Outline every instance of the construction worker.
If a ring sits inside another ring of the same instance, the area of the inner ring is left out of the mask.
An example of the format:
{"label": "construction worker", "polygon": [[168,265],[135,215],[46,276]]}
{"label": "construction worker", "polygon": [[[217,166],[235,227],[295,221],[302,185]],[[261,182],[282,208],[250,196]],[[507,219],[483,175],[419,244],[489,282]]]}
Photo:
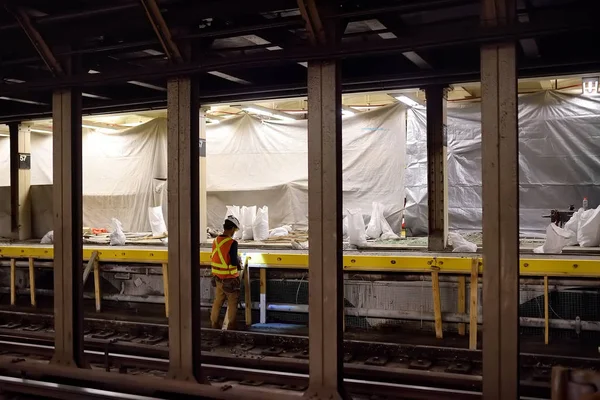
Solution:
{"label": "construction worker", "polygon": [[215,288],[215,297],[212,308],[211,315],[211,320],[212,328],[220,329],[219,320],[221,308],[227,298],[228,309],[227,316],[228,316],[227,329],[234,329],[241,284],[239,276],[239,272],[241,269],[241,263],[238,254],[238,243],[233,238],[234,233],[240,229],[240,223],[236,217],[230,215],[225,218],[223,229],[223,234],[218,236],[213,242],[212,248],[211,261],[213,279],[212,283]]}

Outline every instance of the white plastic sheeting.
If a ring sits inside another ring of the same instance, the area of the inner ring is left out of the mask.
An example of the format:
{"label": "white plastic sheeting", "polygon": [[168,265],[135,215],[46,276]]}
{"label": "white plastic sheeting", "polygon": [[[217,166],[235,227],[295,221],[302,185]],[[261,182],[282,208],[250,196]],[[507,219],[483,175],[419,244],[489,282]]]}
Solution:
{"label": "white plastic sheeting", "polygon": [[[110,228],[112,217],[121,221],[124,230],[137,231],[151,231],[148,216],[148,208],[166,203],[166,194],[165,187],[167,158],[166,135],[166,119],[156,119],[145,124],[116,133],[103,133],[90,129],[83,129],[82,146],[83,174],[83,225],[88,226]],[[31,181],[32,185],[51,184],[53,176],[52,151],[52,135],[31,133],[31,148],[32,158]]]}
{"label": "white plastic sheeting", "polygon": [[[207,127],[207,173],[208,225],[217,229],[221,227],[227,204],[268,206],[270,227],[293,225],[295,229],[306,227],[308,220],[308,172],[307,121],[264,121],[248,115],[232,118]],[[166,119],[156,119],[134,128],[110,134],[84,129],[83,136],[83,214],[85,226],[109,228],[112,218],[119,219],[125,231],[151,231],[147,208],[161,205],[167,220],[166,196],[167,158]],[[343,119],[343,176],[344,208],[358,209],[368,219],[373,201],[384,204],[384,215],[396,233],[400,231],[404,194],[405,142],[405,111],[403,105],[393,105]],[[50,184],[52,180],[52,136],[32,134],[32,184]],[[0,166],[6,164],[8,170],[8,139],[4,150],[4,141],[0,137]],[[0,184],[9,185],[8,179]]]}
{"label": "white plastic sheeting", "polygon": [[[209,226],[219,226],[227,204],[254,205],[267,205],[269,209],[269,226],[294,225],[295,229],[306,227],[308,222],[308,170],[307,121],[264,121],[247,115],[242,117],[229,119],[207,129],[207,190],[209,194]],[[367,217],[370,213],[372,201],[377,201],[385,205],[384,214],[396,232],[400,231],[404,192],[405,142],[405,111],[402,105],[394,105],[363,113],[343,119],[343,176],[344,208],[359,209]]]}
{"label": "white plastic sheeting", "polygon": [[[588,198],[590,207],[596,207],[600,202],[600,137],[600,99],[567,94],[554,91],[546,91],[519,97],[519,122],[520,214],[521,234],[532,235],[543,234],[550,220],[541,217],[553,209],[566,209],[571,204],[579,207],[584,197]],[[448,108],[448,143],[449,215],[450,228],[460,230],[481,230],[482,215],[481,168],[481,116],[479,103],[472,103]],[[405,215],[407,228],[412,235],[427,234],[427,175],[426,126],[425,109],[409,109],[407,120],[407,172],[406,176],[407,204]]]}

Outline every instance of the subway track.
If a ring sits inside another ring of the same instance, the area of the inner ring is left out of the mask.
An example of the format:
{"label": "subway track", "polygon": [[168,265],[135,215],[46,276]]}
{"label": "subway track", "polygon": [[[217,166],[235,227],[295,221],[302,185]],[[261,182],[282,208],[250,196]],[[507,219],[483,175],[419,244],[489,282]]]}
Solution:
{"label": "subway track", "polygon": [[[477,398],[481,387],[481,352],[457,348],[415,345],[356,340],[344,340],[344,370],[351,393],[387,396],[405,386],[412,394],[406,398],[447,398],[451,392],[461,392],[461,398]],[[211,378],[214,384],[276,387],[294,391],[304,390],[308,383],[308,338],[304,336],[275,334],[250,331],[226,331],[203,329],[200,340],[203,373]],[[163,374],[167,371],[169,354],[166,324],[131,318],[116,321],[100,316],[86,319],[85,344],[87,361],[99,368],[124,374]],[[0,352],[6,357],[12,357],[16,363],[31,357],[43,360],[50,358],[53,353],[53,315],[37,313],[2,311],[0,315]],[[550,368],[557,364],[580,368],[597,368],[600,364],[596,358],[576,357],[522,353],[521,358],[522,395],[534,398],[549,398]],[[366,382],[379,385],[377,391]],[[434,383],[436,388],[428,388]]]}

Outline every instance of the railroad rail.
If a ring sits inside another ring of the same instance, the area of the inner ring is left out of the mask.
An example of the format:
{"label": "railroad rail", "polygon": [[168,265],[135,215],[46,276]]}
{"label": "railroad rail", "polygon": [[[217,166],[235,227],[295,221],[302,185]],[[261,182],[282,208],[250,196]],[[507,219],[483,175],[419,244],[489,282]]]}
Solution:
{"label": "railroad rail", "polygon": [[[437,388],[431,390],[442,398],[449,395],[449,391],[465,392],[464,398],[480,398],[481,379],[481,352],[458,348],[413,345],[359,340],[345,340],[344,374],[356,393],[366,393],[357,382],[376,381],[382,390],[390,385],[397,384],[412,388],[417,398],[427,398],[416,394],[434,381]],[[258,332],[237,332],[203,329],[200,340],[204,373],[216,384],[270,387],[286,388],[285,390],[300,391],[306,389],[308,368],[308,338],[304,336],[273,334]],[[96,318],[86,322],[85,346],[88,361],[105,370],[137,374],[141,371],[159,371],[163,373],[167,370],[169,354],[167,324],[151,324],[141,321],[127,321],[113,322]],[[32,356],[48,359],[53,355],[53,331],[51,327],[51,315],[43,316],[44,321],[33,321],[30,314],[27,322],[7,322],[0,327],[0,349],[6,357],[12,357],[14,366]],[[551,367],[556,364],[577,368],[598,368],[598,358],[566,357],[544,354],[522,353],[522,395],[537,398],[549,398]]]}

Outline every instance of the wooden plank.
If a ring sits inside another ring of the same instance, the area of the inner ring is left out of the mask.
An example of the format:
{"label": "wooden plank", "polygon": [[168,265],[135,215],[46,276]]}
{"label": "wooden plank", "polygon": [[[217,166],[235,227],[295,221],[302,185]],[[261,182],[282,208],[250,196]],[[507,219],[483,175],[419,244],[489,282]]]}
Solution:
{"label": "wooden plank", "polygon": [[[466,276],[458,276],[458,305],[457,309],[458,313],[464,314],[466,311]],[[462,336],[466,334],[466,323],[458,323],[458,334]]]}
{"label": "wooden plank", "polygon": [[267,305],[266,296],[267,279],[266,268],[260,268],[260,324],[266,324]]}
{"label": "wooden plank", "polygon": [[544,307],[545,329],[545,344],[548,345],[549,343],[549,334],[550,330],[549,321],[549,297],[548,276],[544,276]]}
{"label": "wooden plank", "polygon": [[100,274],[99,261],[96,259],[93,264],[94,278],[95,303],[95,307],[97,312],[101,312],[101,302],[102,298],[101,297]]}
{"label": "wooden plank", "polygon": [[37,304],[36,299],[35,273],[34,263],[34,259],[32,258],[28,258],[29,264],[29,276],[30,296],[31,307],[36,307]]}
{"label": "wooden plank", "polygon": [[87,264],[83,274],[83,284],[84,286],[86,282],[89,275],[93,268],[94,264],[98,257],[98,251],[93,251],[91,256]]}
{"label": "wooden plank", "polygon": [[163,284],[164,290],[165,314],[165,315],[168,319],[169,316],[169,285],[168,268],[168,264],[163,262],[162,267]]}
{"label": "wooden plank", "polygon": [[435,331],[437,339],[443,339],[443,329],[441,309],[440,287],[439,282],[439,271],[432,271],[431,275],[432,281],[433,305],[434,311]]}
{"label": "wooden plank", "polygon": [[[248,266],[248,258],[246,258],[243,273],[243,277],[245,288],[244,292],[245,294],[245,305],[246,303],[245,312],[245,322],[246,326],[252,326],[252,314],[251,301],[250,278],[250,272]],[[233,309],[232,312],[236,312]]]}
{"label": "wooden plank", "polygon": [[479,261],[476,257],[472,261],[471,271],[470,290],[470,307],[469,314],[470,312],[469,341],[469,349],[473,350],[477,350],[477,335],[478,327],[477,323],[478,317],[478,289]]}
{"label": "wooden plank", "polygon": [[16,303],[16,260],[11,258],[10,263],[10,297],[11,305],[15,305]]}

